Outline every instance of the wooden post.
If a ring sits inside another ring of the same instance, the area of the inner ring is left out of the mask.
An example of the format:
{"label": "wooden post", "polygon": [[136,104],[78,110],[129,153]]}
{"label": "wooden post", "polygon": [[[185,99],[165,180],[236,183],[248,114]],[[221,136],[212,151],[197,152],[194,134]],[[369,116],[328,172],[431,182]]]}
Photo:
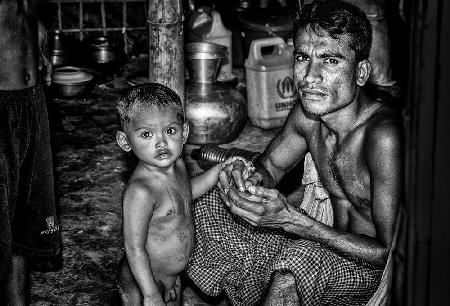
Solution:
{"label": "wooden post", "polygon": [[163,84],[171,88],[179,95],[184,107],[185,103],[184,66],[184,45],[182,0],[149,0],[148,16],[149,32],[149,81]]}

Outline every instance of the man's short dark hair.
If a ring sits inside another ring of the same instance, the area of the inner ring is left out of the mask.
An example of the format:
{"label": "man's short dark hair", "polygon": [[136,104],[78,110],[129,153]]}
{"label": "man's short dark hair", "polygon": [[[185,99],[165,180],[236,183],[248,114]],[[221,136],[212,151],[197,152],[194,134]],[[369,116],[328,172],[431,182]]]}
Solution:
{"label": "man's short dark hair", "polygon": [[356,60],[359,61],[370,58],[369,56],[372,40],[372,27],[365,13],[357,7],[349,3],[338,0],[317,0],[310,4],[304,5],[301,9],[297,9],[293,22],[293,27],[294,41],[300,31],[308,27],[314,31],[317,35],[323,35],[323,30],[331,37],[336,39],[343,34],[347,34],[351,37],[350,47],[355,53]]}
{"label": "man's short dark hair", "polygon": [[122,129],[126,129],[131,122],[136,111],[147,111],[152,107],[156,107],[160,109],[164,109],[168,108],[173,110],[176,114],[181,123],[185,122],[184,112],[180,98],[176,92],[164,85],[156,83],[146,83],[140,85],[134,86],[127,90],[127,92],[118,100],[116,108]]}

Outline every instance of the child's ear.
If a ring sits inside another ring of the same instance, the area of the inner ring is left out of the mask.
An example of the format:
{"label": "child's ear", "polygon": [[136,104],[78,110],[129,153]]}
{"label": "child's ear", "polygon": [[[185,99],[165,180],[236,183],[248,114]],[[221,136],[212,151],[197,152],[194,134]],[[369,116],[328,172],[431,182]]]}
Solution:
{"label": "child's ear", "polygon": [[361,60],[357,65],[357,84],[360,86],[364,86],[367,81],[370,75],[371,69],[371,63],[367,60]]}
{"label": "child's ear", "polygon": [[116,134],[116,141],[120,147],[120,148],[126,152],[127,152],[131,151],[131,147],[128,141],[127,135],[122,131],[118,131]]}
{"label": "child's ear", "polygon": [[184,145],[187,141],[187,140],[189,133],[189,126],[188,122],[185,122],[183,125],[183,143]]}

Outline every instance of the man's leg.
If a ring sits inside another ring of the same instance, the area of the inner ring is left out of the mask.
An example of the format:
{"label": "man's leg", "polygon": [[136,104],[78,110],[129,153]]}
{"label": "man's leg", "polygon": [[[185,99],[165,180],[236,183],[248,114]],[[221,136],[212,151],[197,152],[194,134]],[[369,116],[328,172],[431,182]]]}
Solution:
{"label": "man's leg", "polygon": [[5,302],[7,306],[23,306],[27,304],[28,296],[28,283],[27,262],[25,257],[17,254],[13,254],[12,261],[12,268],[11,272],[5,282],[4,292],[5,296]]}
{"label": "man's leg", "polygon": [[263,304],[265,306],[276,306],[280,305],[287,306],[295,306],[299,305],[299,298],[297,292],[296,284],[293,275],[289,272],[283,272],[277,271],[273,273],[270,284],[271,284],[269,290],[266,295]]}

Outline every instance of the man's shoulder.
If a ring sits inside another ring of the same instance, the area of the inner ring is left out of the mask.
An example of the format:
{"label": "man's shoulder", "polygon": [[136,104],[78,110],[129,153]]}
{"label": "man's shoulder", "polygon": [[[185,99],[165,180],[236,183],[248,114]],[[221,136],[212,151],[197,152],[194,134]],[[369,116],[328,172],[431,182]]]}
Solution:
{"label": "man's shoulder", "polygon": [[368,146],[369,152],[375,152],[372,148],[380,146],[395,146],[401,144],[402,132],[402,128],[401,117],[397,112],[390,108],[386,106],[381,104],[377,109],[370,117],[367,121],[365,125],[366,125],[365,134],[366,132],[366,143]]}

